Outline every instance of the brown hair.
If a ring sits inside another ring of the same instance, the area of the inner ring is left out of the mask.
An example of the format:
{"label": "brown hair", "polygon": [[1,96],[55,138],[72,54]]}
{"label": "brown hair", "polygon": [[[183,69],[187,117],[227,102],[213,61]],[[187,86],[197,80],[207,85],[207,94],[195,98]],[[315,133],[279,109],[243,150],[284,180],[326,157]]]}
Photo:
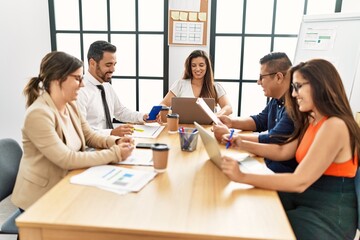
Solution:
{"label": "brown hair", "polygon": [[183,79],[192,79],[193,77],[191,67],[191,63],[192,59],[200,57],[202,57],[205,61],[207,68],[204,78],[203,85],[200,93],[200,97],[213,98],[214,98],[217,103],[217,94],[214,85],[214,80],[213,71],[212,67],[211,62],[206,52],[201,50],[195,50],[188,56],[186,60],[184,65],[185,69],[184,70]]}
{"label": "brown hair", "polygon": [[[315,106],[322,115],[329,117],[338,117],[344,121],[349,131],[351,147],[353,153],[357,152],[358,156],[360,152],[360,129],[353,116],[351,108],[340,76],[335,67],[328,61],[321,59],[314,59],[307,62],[303,62],[290,69],[291,82],[292,82],[294,73],[297,72],[301,74],[304,79],[308,80],[312,90],[312,98]],[[296,138],[302,138],[309,124],[309,118],[311,118],[311,112],[300,112],[295,98],[291,97],[292,89],[291,87],[286,95],[286,106],[289,116],[293,119],[295,127],[294,132],[289,140],[290,141]]]}
{"label": "brown hair", "polygon": [[31,78],[25,87],[23,92],[26,98],[27,98],[26,107],[29,107],[38,97],[41,93],[42,90],[49,92],[50,85],[51,81],[58,80],[60,81],[60,85],[66,80],[67,76],[83,66],[82,61],[64,52],[55,51],[47,54],[42,60],[40,66],[40,72],[38,76]]}

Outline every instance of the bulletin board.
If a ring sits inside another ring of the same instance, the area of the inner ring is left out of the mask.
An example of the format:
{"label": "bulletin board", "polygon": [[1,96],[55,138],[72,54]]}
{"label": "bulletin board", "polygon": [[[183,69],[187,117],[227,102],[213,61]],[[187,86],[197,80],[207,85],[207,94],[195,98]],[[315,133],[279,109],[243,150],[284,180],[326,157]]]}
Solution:
{"label": "bulletin board", "polygon": [[185,6],[184,3],[187,0],[182,0],[181,5],[175,3],[180,0],[169,0],[174,2],[169,4],[169,26],[168,33],[169,45],[207,45],[207,35],[208,17],[208,0],[191,0],[191,3],[199,3],[199,6]]}

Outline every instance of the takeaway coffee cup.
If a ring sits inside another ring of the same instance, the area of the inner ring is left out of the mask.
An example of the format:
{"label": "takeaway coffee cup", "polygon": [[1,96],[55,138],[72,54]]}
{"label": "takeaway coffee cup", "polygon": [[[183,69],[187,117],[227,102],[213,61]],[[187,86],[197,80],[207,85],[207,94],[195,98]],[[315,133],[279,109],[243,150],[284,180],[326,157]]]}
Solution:
{"label": "takeaway coffee cup", "polygon": [[156,172],[163,172],[166,170],[167,166],[168,158],[169,148],[167,144],[160,143],[156,143],[151,146],[153,156],[153,160],[154,168]]}
{"label": "takeaway coffee cup", "polygon": [[160,112],[161,119],[162,123],[167,123],[167,115],[169,112],[170,108],[166,106],[163,106]]}
{"label": "takeaway coffee cup", "polygon": [[178,132],[179,122],[179,114],[173,113],[172,114],[168,114],[167,117],[168,132],[171,133],[176,133]]}

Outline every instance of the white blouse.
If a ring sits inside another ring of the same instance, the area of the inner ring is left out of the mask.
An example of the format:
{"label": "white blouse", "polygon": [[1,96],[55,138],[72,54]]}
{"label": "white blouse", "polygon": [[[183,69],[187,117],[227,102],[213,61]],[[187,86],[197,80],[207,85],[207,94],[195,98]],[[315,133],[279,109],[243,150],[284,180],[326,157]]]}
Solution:
{"label": "white blouse", "polygon": [[[191,84],[191,79],[180,79],[173,83],[170,89],[171,92],[177,97],[196,97],[198,96],[194,96],[193,90]],[[214,84],[218,99],[217,100],[226,94],[226,92],[224,88],[222,87],[220,83],[216,82]]]}

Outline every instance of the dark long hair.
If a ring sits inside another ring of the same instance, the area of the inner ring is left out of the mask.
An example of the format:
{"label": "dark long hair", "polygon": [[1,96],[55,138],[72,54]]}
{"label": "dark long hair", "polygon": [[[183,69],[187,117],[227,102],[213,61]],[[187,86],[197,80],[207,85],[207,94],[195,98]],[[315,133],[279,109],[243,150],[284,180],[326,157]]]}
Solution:
{"label": "dark long hair", "polygon": [[23,93],[27,99],[26,103],[26,107],[29,107],[38,97],[41,93],[42,90],[46,91],[50,93],[50,83],[55,80],[59,80],[60,85],[66,80],[67,76],[83,66],[82,61],[64,52],[54,51],[47,54],[42,60],[40,66],[40,74],[36,77],[32,77],[27,84],[24,89]]}
{"label": "dark long hair", "polygon": [[205,61],[207,68],[204,78],[203,85],[200,93],[200,97],[210,98],[214,98],[217,103],[217,94],[214,85],[214,79],[212,65],[210,60],[209,57],[205,51],[199,50],[194,50],[187,58],[184,65],[184,70],[183,79],[192,79],[193,77],[191,67],[191,63],[192,59],[200,57],[202,57]]}
{"label": "dark long hair", "polygon": [[[303,62],[290,69],[291,82],[292,82],[294,73],[297,72],[301,74],[303,78],[307,80],[313,90],[312,93],[312,98],[315,106],[322,115],[329,117],[338,117],[344,121],[349,131],[351,147],[353,153],[357,152],[358,156],[360,152],[360,129],[353,116],[351,108],[340,76],[335,67],[329,62],[323,59],[314,59],[307,62]],[[294,120],[295,129],[289,141],[299,137],[301,140],[309,124],[309,119],[312,117],[310,112],[300,112],[295,98],[291,97],[292,89],[291,87],[289,91],[286,95],[286,108],[289,115]]]}

